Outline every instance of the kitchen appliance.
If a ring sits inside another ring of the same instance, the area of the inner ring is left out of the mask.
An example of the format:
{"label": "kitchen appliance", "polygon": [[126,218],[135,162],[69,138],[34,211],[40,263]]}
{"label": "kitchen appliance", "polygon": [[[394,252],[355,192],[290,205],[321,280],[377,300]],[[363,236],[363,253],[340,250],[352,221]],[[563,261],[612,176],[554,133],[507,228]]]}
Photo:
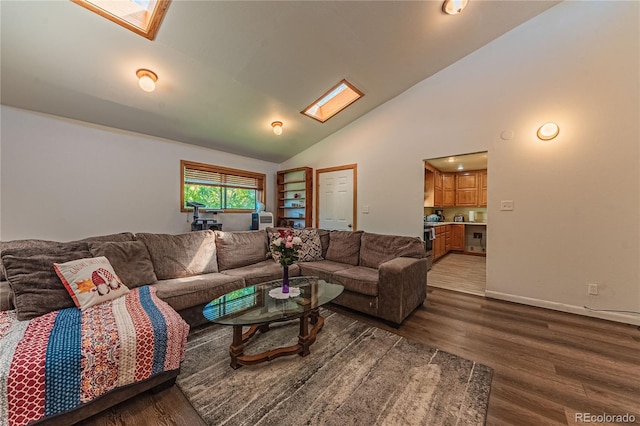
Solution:
{"label": "kitchen appliance", "polygon": [[469,222],[475,222],[475,211],[470,211],[468,212],[469,218]]}
{"label": "kitchen appliance", "polygon": [[459,214],[454,215],[453,221],[456,222],[464,222],[464,216],[462,214],[458,213]]}
{"label": "kitchen appliance", "polygon": [[438,221],[440,222],[444,222],[445,220],[445,218],[443,214],[443,210],[435,210],[435,213],[438,217]]}
{"label": "kitchen appliance", "polygon": [[424,228],[424,233],[423,238],[425,242],[425,246],[427,263],[427,270],[431,270],[433,255],[432,256],[433,247],[433,242],[435,239],[435,226],[425,225]]}
{"label": "kitchen appliance", "polygon": [[438,222],[439,220],[439,216],[435,214],[431,214],[431,215],[426,216],[425,221],[428,222]]}

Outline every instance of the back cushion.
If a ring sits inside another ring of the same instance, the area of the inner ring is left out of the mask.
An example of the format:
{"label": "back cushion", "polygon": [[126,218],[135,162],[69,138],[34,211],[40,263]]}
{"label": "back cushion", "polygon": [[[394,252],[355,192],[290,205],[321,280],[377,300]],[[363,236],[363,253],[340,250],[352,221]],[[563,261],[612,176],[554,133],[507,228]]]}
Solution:
{"label": "back cushion", "polygon": [[219,231],[215,231],[216,235],[216,240],[219,270],[222,271],[241,267],[257,263],[268,259],[267,254],[269,252],[268,245],[268,239],[266,230],[258,231],[227,232]]}
{"label": "back cushion", "polygon": [[144,285],[152,284],[157,281],[150,255],[145,245],[142,241],[124,241],[122,242],[99,242],[89,243],[89,250],[94,257],[98,257],[103,256],[107,258],[118,276],[128,288],[132,289]]}
{"label": "back cushion", "polygon": [[360,262],[360,266],[373,268],[377,268],[383,263],[397,257],[406,257],[421,258],[425,257],[425,248],[424,244],[419,238],[403,236],[384,235],[369,233],[364,233],[361,239]]}
{"label": "back cushion", "polygon": [[28,320],[52,311],[75,306],[71,297],[53,268],[53,263],[62,263],[74,260],[91,257],[87,243],[53,243],[48,247],[33,247],[5,249],[2,253],[2,259],[10,285],[14,294],[14,303],[16,308],[18,320]]}
{"label": "back cushion", "polygon": [[150,255],[155,273],[159,280],[180,278],[208,273],[218,272],[216,253],[215,233],[210,230],[205,230],[175,235],[143,233],[136,234],[136,238],[144,243]]}
{"label": "back cushion", "polygon": [[361,237],[363,233],[362,231],[350,232],[352,231],[337,231],[333,230],[329,232],[329,243],[325,258],[325,259],[357,266],[359,261],[360,244]]}
{"label": "back cushion", "polygon": [[[52,241],[32,239],[28,239],[24,240],[17,240],[2,242],[0,242],[0,257],[4,250],[15,248],[40,247],[44,248],[49,247],[53,244],[67,244]],[[111,234],[107,235],[90,237],[82,240],[74,241],[73,242],[120,241],[134,241],[134,235],[128,231],[123,233]],[[0,281],[6,280],[6,275],[0,261]]]}

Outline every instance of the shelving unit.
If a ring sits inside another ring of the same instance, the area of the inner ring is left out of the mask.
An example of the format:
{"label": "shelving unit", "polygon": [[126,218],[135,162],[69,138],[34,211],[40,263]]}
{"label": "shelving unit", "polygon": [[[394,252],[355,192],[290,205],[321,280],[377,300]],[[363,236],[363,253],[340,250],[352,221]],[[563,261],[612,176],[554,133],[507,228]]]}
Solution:
{"label": "shelving unit", "polygon": [[312,227],[312,189],[313,169],[309,167],[302,167],[277,172],[276,212],[275,225],[280,226],[298,228]]}

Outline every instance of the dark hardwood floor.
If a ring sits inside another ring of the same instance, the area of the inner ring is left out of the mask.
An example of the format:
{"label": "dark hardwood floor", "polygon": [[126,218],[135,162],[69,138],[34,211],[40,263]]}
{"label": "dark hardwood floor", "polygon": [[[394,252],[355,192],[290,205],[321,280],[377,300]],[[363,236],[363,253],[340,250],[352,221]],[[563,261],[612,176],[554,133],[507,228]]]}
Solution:
{"label": "dark hardwood floor", "polygon": [[[429,289],[426,303],[417,310],[396,330],[376,320],[336,306],[329,308],[436,348],[488,365],[494,369],[487,421],[487,425],[577,425],[575,413],[606,414],[634,414],[636,424],[640,424],[640,332],[636,326],[617,323],[500,301],[442,289]],[[195,426],[204,424],[177,387],[173,387],[157,394],[146,393],[85,421],[81,425],[184,425]]]}

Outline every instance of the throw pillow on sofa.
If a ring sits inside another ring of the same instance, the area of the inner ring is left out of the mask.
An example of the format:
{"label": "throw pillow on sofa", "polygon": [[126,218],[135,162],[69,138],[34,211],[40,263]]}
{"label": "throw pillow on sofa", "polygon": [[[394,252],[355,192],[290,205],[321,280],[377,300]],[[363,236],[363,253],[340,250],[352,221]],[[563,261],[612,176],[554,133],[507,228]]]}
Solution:
{"label": "throw pillow on sofa", "polygon": [[354,266],[358,266],[359,262],[361,239],[364,231],[340,231],[332,230],[329,234],[329,244],[325,259],[337,262],[349,264]]}
{"label": "throw pillow on sofa", "polygon": [[117,275],[122,279],[129,289],[132,289],[143,285],[147,285],[155,283],[157,279],[149,253],[145,245],[142,241],[128,241],[124,242],[97,242],[89,244],[89,250],[94,257],[104,256],[108,259]]}
{"label": "throw pillow on sofa", "polygon": [[74,260],[91,257],[87,243],[54,243],[47,247],[34,247],[2,250],[2,259],[11,288],[14,294],[14,302],[18,320],[28,320],[56,310],[73,307],[75,306],[73,300],[58,277],[53,267],[53,263],[62,263]]}
{"label": "throw pillow on sofa", "polygon": [[106,257],[102,256],[100,257],[80,259],[60,264],[54,262],[54,269],[78,308],[83,311],[90,307],[122,296],[129,292],[129,289],[123,284],[121,280],[116,274]]}
{"label": "throw pillow on sofa", "polygon": [[[299,237],[302,241],[301,247],[298,251],[299,258],[298,262],[305,262],[320,261],[324,259],[322,256],[322,247],[319,233],[317,229],[293,229],[292,231],[294,237]],[[271,248],[273,241],[279,237],[280,233],[276,230],[272,228],[268,228],[269,242],[269,248]],[[280,256],[278,252],[271,251],[271,255],[276,262],[278,262]]]}
{"label": "throw pillow on sofa", "polygon": [[210,230],[203,230],[175,235],[165,234],[139,233],[135,237],[142,241],[147,248],[151,258],[156,276],[160,280],[179,278],[218,272],[216,241],[215,233]]}

